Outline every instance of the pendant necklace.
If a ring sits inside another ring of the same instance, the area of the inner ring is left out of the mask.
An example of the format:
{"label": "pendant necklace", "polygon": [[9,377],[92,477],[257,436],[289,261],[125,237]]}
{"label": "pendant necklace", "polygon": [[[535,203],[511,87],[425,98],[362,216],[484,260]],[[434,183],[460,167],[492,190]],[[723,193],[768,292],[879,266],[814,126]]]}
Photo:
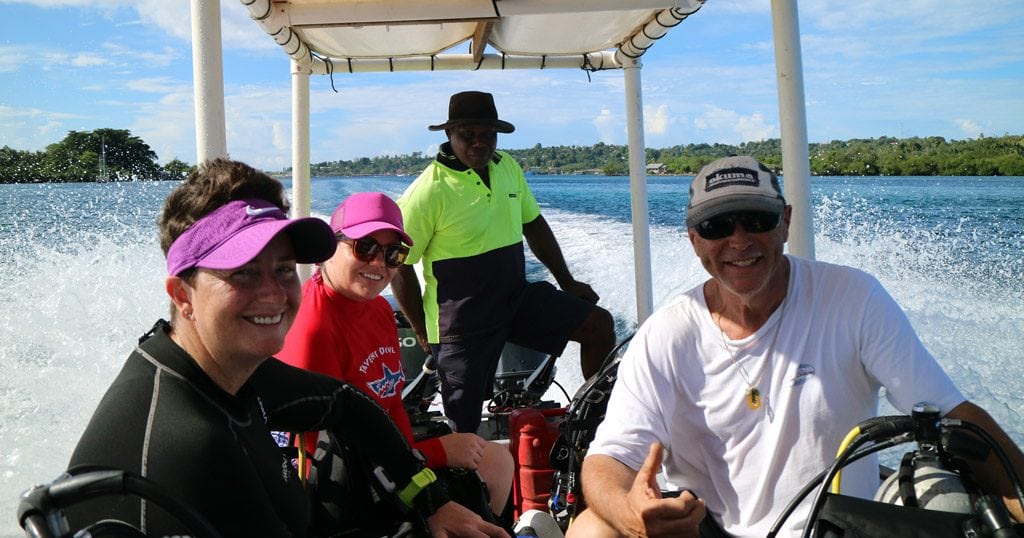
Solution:
{"label": "pendant necklace", "polygon": [[[721,313],[719,312],[715,320],[720,333],[723,345],[730,359],[736,366],[741,376],[748,387],[744,395],[744,400],[748,408],[752,410],[758,410],[765,404],[770,419],[773,414],[771,406],[767,401],[767,396],[763,396],[757,385],[760,381],[760,373],[757,380],[752,381],[747,371],[739,361],[728,341],[721,323]],[[784,315],[786,302],[785,297],[779,307],[780,312],[772,338],[768,348],[766,358],[771,361],[777,339],[779,335]]]}

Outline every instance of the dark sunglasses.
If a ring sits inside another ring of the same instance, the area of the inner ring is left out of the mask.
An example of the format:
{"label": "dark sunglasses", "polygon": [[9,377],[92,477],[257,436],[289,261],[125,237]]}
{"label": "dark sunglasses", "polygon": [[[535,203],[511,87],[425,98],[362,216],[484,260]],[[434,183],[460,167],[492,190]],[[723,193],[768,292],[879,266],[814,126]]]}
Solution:
{"label": "dark sunglasses", "polygon": [[481,140],[487,142],[496,140],[497,136],[497,131],[492,129],[475,130],[469,129],[457,129],[452,132],[455,136],[467,142],[473,142],[476,140]]}
{"label": "dark sunglasses", "polygon": [[707,240],[716,240],[728,237],[734,233],[736,224],[740,224],[747,233],[763,233],[776,229],[782,221],[782,214],[762,211],[744,211],[719,215],[700,222],[695,227],[698,235]]}
{"label": "dark sunglasses", "polygon": [[350,243],[355,258],[365,263],[369,263],[373,261],[378,253],[383,253],[383,259],[386,266],[393,268],[399,267],[405,260],[409,252],[409,248],[399,244],[395,244],[383,245],[371,237],[367,236],[360,239],[353,239],[338,235],[339,240]]}

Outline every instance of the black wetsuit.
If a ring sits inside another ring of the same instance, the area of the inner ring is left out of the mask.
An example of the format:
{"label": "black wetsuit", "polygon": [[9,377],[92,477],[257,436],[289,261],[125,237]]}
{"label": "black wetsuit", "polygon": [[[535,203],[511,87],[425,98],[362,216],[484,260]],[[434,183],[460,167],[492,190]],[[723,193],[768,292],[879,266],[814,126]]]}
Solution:
{"label": "black wetsuit", "polygon": [[[305,431],[327,429],[334,432],[369,461],[377,462],[400,488],[423,466],[384,411],[360,390],[326,376],[295,368],[272,358],[265,361],[234,397],[219,388],[186,352],[168,337],[169,324],[161,320],[143,339],[101,401],[70,459],[69,470],[79,466],[99,465],[125,469],[150,478],[198,510],[225,536],[307,536],[310,532],[310,503],[290,464],[271,437],[270,430]],[[136,526],[152,537],[184,533],[183,527],[152,504],[128,497],[90,501],[68,511],[75,528],[105,518],[116,518]],[[431,488],[423,502],[439,503],[444,493]]]}

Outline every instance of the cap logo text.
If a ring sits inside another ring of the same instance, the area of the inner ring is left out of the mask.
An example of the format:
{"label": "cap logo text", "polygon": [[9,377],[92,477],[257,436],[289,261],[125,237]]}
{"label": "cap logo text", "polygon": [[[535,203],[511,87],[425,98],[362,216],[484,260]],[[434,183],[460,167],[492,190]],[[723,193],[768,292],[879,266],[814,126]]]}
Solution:
{"label": "cap logo text", "polygon": [[729,168],[717,171],[707,176],[705,188],[706,192],[733,185],[742,186],[759,187],[759,181],[757,173],[751,170],[744,168]]}

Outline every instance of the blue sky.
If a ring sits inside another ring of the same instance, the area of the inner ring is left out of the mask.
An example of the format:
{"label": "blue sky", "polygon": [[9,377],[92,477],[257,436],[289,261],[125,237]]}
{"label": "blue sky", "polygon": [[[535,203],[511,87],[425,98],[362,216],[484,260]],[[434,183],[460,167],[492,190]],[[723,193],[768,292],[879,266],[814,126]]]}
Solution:
{"label": "blue sky", "polygon": [[[799,7],[810,142],[855,138],[931,136],[959,139],[1024,133],[1024,2],[1013,0],[955,3],[932,0],[803,1]],[[163,162],[175,158],[195,162],[189,2],[185,0],[0,0],[0,146],[39,151],[74,130],[127,129],[147,142]],[[435,151],[444,134],[429,132],[425,126],[445,120],[448,95],[468,88],[494,92],[501,117],[517,125],[516,133],[499,137],[501,148],[626,142],[622,72],[562,71],[465,72],[335,75],[333,92],[328,76],[312,77],[312,162]],[[738,143],[780,136],[769,0],[709,0],[701,10],[674,29],[644,56],[643,81],[647,147],[658,148],[691,143]],[[228,151],[232,157],[272,171],[290,165],[290,77],[287,56],[252,22],[238,0],[222,0]]]}

